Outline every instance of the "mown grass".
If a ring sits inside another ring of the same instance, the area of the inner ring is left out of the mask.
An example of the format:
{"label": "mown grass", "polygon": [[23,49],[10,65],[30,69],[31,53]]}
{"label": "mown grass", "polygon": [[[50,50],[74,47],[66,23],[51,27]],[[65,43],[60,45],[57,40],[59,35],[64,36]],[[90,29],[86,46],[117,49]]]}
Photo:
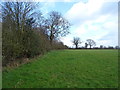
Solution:
{"label": "mown grass", "polygon": [[33,62],[28,64],[23,65],[17,68],[11,70],[7,72],[3,72],[3,88],[113,88],[118,87],[118,51],[116,50],[63,50],[59,51],[54,51],[50,52],[42,57],[43,58],[39,58]]}

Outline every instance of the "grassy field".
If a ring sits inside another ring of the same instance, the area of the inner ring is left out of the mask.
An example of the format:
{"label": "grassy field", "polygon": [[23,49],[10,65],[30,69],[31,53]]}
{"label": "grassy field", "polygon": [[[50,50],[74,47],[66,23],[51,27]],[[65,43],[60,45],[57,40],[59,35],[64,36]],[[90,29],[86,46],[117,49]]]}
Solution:
{"label": "grassy field", "polygon": [[26,64],[19,67],[11,70],[7,72],[3,72],[3,88],[49,88],[47,87],[52,88],[113,88],[118,86],[118,51],[116,50],[63,50],[59,51],[52,51],[48,53],[47,54],[31,63]]}

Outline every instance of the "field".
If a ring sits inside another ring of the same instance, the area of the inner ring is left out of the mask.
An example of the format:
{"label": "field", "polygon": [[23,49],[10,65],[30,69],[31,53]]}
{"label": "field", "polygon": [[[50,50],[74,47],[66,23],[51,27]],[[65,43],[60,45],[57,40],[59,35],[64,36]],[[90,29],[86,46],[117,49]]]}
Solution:
{"label": "field", "polygon": [[46,54],[40,58],[32,62],[13,69],[6,72],[3,72],[3,80],[2,85],[3,83],[3,88],[113,88],[118,87],[118,51],[116,50],[61,50],[57,51],[52,51]]}

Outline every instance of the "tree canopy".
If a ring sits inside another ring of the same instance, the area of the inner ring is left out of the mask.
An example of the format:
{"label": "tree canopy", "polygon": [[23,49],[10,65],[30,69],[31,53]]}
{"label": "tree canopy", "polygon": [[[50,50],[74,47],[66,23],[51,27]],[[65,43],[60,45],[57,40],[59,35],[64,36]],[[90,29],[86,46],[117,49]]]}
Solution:
{"label": "tree canopy", "polygon": [[95,41],[91,39],[87,39],[87,41],[86,39],[87,43],[90,47],[91,49],[92,46],[96,46],[96,45]]}
{"label": "tree canopy", "polygon": [[82,43],[79,37],[74,37],[72,42],[75,46],[77,49],[80,43],[81,44]]}

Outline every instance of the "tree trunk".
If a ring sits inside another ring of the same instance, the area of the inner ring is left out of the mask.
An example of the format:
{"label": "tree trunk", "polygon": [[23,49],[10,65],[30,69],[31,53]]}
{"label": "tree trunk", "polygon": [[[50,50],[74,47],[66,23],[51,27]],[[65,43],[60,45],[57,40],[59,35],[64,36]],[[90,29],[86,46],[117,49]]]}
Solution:
{"label": "tree trunk", "polygon": [[78,47],[78,45],[76,45],[76,50]]}
{"label": "tree trunk", "polygon": [[90,48],[91,50],[91,46],[90,44]]}
{"label": "tree trunk", "polygon": [[50,36],[50,43],[52,47],[54,36],[52,33]]}

